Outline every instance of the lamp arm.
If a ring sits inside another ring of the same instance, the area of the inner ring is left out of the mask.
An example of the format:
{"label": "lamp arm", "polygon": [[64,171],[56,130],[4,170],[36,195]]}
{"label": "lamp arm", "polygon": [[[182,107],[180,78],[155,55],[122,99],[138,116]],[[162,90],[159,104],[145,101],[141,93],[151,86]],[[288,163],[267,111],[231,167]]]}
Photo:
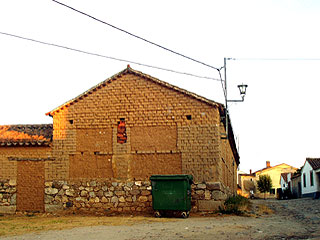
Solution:
{"label": "lamp arm", "polygon": [[244,99],[240,100],[227,100],[227,102],[244,102]]}

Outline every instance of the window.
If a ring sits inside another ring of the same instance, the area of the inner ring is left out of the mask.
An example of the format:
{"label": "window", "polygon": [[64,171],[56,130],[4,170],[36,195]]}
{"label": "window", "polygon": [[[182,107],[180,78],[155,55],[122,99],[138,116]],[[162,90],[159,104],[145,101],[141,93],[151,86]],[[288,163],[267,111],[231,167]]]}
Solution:
{"label": "window", "polygon": [[190,115],[186,115],[187,120],[191,120],[192,118],[192,116]]}
{"label": "window", "polygon": [[303,177],[303,187],[306,188],[306,176],[304,172]]}
{"label": "window", "polygon": [[271,189],[270,190],[270,194],[275,194],[275,189],[273,188]]}
{"label": "window", "polygon": [[313,171],[310,171],[310,186],[314,186],[313,175]]}

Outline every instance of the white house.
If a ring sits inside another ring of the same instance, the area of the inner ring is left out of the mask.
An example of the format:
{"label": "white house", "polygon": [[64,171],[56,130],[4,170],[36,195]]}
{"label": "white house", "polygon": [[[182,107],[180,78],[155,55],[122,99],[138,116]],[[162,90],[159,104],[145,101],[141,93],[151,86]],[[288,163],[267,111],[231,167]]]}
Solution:
{"label": "white house", "polygon": [[302,193],[302,197],[319,197],[320,193],[320,158],[307,158],[301,172],[301,177]]}
{"label": "white house", "polygon": [[291,191],[290,181],[291,183],[291,174],[293,173],[281,173],[280,182],[281,187],[282,191],[287,190],[285,189],[290,189]]}

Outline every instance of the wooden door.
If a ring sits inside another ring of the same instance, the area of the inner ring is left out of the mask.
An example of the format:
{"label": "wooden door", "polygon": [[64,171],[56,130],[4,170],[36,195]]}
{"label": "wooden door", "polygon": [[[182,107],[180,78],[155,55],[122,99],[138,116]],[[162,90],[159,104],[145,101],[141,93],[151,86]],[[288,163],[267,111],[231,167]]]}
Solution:
{"label": "wooden door", "polygon": [[19,161],[17,165],[17,211],[40,212],[44,212],[44,161],[34,161],[28,160],[30,161]]}

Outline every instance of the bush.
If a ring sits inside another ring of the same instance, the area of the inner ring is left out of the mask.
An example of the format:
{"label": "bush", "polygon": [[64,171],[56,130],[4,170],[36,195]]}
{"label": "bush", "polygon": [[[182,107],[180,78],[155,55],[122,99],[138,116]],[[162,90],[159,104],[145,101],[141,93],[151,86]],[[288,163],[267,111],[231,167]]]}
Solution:
{"label": "bush", "polygon": [[272,188],[272,180],[270,176],[268,175],[260,175],[259,178],[258,182],[257,180],[258,190],[262,193],[264,193],[264,199],[266,198],[266,194],[268,191],[269,193]]}
{"label": "bush", "polygon": [[240,195],[236,195],[230,197],[225,200],[223,208],[220,208],[220,212],[222,213],[229,214],[236,214],[238,215],[243,214],[244,210],[245,210],[249,207],[250,203],[249,199],[246,198]]}

